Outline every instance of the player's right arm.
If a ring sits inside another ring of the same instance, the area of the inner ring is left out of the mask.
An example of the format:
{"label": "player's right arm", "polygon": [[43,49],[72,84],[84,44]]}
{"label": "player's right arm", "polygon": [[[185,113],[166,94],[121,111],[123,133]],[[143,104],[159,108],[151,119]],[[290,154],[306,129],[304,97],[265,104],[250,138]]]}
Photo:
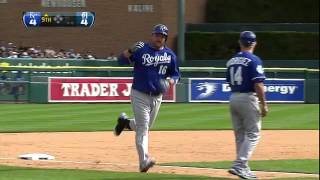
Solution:
{"label": "player's right arm", "polygon": [[120,54],[120,58],[119,56],[118,61],[119,65],[130,65],[132,62],[130,58],[132,54],[127,51],[129,50],[125,50]]}
{"label": "player's right arm", "polygon": [[118,61],[119,65],[129,65],[133,63],[134,59],[134,55],[137,51],[138,50],[144,47],[144,43],[140,41],[138,42],[137,42],[129,48],[123,51],[118,59],[119,59]]}
{"label": "player's right arm", "polygon": [[126,50],[123,51],[120,55],[118,59],[119,66],[120,65],[128,65],[132,64],[132,60],[131,59],[132,53],[129,52],[127,48]]}

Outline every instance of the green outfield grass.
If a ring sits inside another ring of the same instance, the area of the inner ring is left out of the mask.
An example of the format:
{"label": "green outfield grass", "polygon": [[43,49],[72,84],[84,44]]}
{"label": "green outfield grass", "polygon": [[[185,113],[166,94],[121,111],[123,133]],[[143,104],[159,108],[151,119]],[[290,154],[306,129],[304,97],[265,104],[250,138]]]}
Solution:
{"label": "green outfield grass", "polygon": [[[132,117],[131,104],[0,104],[0,132],[36,132],[59,131],[99,131],[112,130],[115,124],[117,118],[120,112],[125,111]],[[227,104],[193,103],[167,103],[162,105],[157,121],[153,130],[200,130],[231,129],[231,123]],[[263,129],[319,129],[319,104],[269,104],[270,112],[268,117],[264,118],[263,123]]]}
{"label": "green outfield grass", "polygon": [[[167,180],[226,180],[229,178],[216,178],[200,176],[190,176],[182,175],[166,174],[146,173],[148,174],[140,173],[131,173],[113,172],[105,171],[83,170],[77,170],[55,169],[44,169],[30,168],[18,167],[6,166],[0,165],[0,180],[61,180],[59,179],[68,180],[112,180],[116,179],[127,180]],[[288,172],[293,169],[291,163],[294,163],[295,168],[304,169],[299,172],[309,169],[315,169],[309,166],[314,164],[314,162],[309,163],[308,160],[301,162],[296,162],[290,160],[289,163],[283,163],[282,161],[276,162],[272,160],[270,164],[268,161],[261,161],[257,162],[261,168],[260,170],[268,171],[271,166],[276,165],[281,165],[283,171]],[[217,163],[200,163],[203,165],[196,164],[187,164],[193,167],[200,167],[219,168],[225,167],[227,162],[219,162]],[[280,180],[291,180],[296,179],[311,180],[315,180],[319,178],[281,178]],[[305,165],[309,167],[310,168],[306,168]],[[176,165],[180,165],[175,163],[174,163]]]}
{"label": "green outfield grass", "polygon": [[[319,159],[315,160],[316,159],[294,160],[289,160],[285,159],[287,160],[268,160],[250,161],[250,166],[252,170],[260,171],[281,172],[289,172],[302,173],[319,174]],[[183,162],[171,163],[161,164],[164,165],[178,166],[187,167],[194,167],[209,168],[226,169],[230,168],[230,167],[232,163],[231,161],[224,161],[220,162]]]}
{"label": "green outfield grass", "polygon": [[225,178],[212,178],[200,176],[189,176],[181,175],[163,174],[147,173],[149,174],[141,173],[130,173],[112,172],[104,171],[82,170],[77,170],[55,169],[44,169],[28,168],[18,167],[4,166],[0,166],[0,180],[165,180],[214,180],[212,179],[221,180],[225,180]]}

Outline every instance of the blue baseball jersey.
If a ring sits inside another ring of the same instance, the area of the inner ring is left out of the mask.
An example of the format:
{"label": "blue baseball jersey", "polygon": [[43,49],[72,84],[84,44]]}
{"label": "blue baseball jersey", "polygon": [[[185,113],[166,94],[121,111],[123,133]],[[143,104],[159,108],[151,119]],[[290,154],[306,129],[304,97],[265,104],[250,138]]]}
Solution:
{"label": "blue baseball jersey", "polygon": [[254,88],[254,84],[258,82],[262,82],[265,80],[266,76],[265,76],[263,68],[261,59],[257,56],[249,52],[244,52],[244,51],[238,53],[229,60],[226,65],[227,67],[226,81],[229,83],[232,92],[244,92],[242,93],[251,92],[255,92]]}
{"label": "blue baseball jersey", "polygon": [[[134,76],[132,88],[139,91],[147,93],[160,94],[161,90],[159,79],[165,79],[168,77],[174,79],[176,83],[180,78],[180,72],[178,67],[177,60],[175,53],[170,49],[166,46],[159,50],[155,49],[149,44],[145,43],[143,47],[136,50],[129,59],[134,63],[133,78]],[[120,64],[125,64],[129,60],[122,55],[121,55],[119,59]]]}

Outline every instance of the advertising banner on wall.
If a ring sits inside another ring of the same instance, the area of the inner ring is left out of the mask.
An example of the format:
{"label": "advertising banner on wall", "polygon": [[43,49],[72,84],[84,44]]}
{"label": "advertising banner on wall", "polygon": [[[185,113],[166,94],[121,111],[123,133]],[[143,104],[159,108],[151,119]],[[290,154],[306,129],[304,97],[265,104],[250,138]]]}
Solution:
{"label": "advertising banner on wall", "polygon": [[[231,94],[231,90],[229,86],[226,82],[224,78],[189,78],[189,102],[229,102],[229,97]],[[305,100],[304,96],[305,88],[304,79],[266,79],[264,83],[265,85],[265,90],[266,94],[267,102],[274,102],[303,103]]]}
{"label": "advertising banner on wall", "polygon": [[[51,102],[130,102],[130,93],[133,79],[129,77],[67,77],[48,77],[48,101]],[[175,102],[175,86],[171,85],[169,90],[163,97],[164,102]]]}

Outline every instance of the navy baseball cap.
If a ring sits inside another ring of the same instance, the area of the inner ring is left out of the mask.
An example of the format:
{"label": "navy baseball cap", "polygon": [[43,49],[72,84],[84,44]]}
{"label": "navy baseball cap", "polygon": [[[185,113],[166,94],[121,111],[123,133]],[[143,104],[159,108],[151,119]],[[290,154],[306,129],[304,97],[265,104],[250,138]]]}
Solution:
{"label": "navy baseball cap", "polygon": [[243,45],[248,47],[250,46],[256,42],[256,37],[255,33],[254,33],[251,31],[244,31],[240,33],[240,39],[239,39],[242,45],[243,43]]}
{"label": "navy baseball cap", "polygon": [[154,26],[153,29],[152,33],[154,34],[155,33],[164,34],[162,35],[168,36],[168,30],[167,26],[166,26],[162,24],[158,24]]}

